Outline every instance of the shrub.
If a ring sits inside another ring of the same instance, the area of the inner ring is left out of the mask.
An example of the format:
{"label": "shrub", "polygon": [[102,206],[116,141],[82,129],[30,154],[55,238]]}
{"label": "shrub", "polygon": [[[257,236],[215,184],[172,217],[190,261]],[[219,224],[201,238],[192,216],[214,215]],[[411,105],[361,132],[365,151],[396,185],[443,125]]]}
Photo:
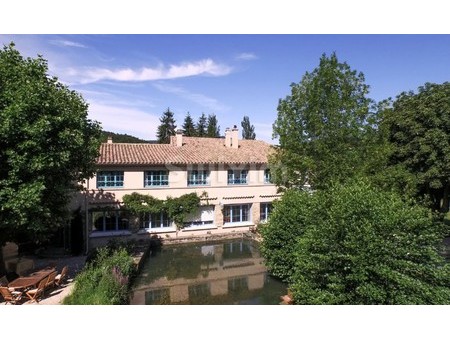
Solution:
{"label": "shrub", "polygon": [[[375,189],[362,179],[351,184],[334,186],[324,191],[317,191],[311,196],[297,192],[285,196],[276,205],[263,241],[269,240],[264,246],[278,244],[273,254],[268,249],[264,251],[270,270],[280,271],[288,277],[295,303],[300,304],[450,304],[450,270],[440,253],[439,245],[443,242],[442,223],[434,222],[429,210],[403,200],[396,194]],[[295,216],[282,215],[289,212]],[[288,221],[296,222],[289,226]],[[277,225],[283,228],[276,230]]]}
{"label": "shrub", "polygon": [[76,276],[74,289],[71,295],[64,299],[64,304],[73,305],[105,305],[126,304],[128,300],[129,286],[128,282],[135,269],[132,258],[124,248],[120,248],[112,251],[108,248],[102,248],[97,251],[96,257],[92,262],[87,264],[85,268],[80,274]]}

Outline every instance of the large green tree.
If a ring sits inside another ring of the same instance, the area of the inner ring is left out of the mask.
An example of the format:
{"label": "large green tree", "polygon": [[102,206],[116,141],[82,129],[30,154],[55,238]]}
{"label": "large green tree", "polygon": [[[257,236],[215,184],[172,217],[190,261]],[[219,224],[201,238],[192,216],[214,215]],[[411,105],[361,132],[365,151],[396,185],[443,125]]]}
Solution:
{"label": "large green tree", "polygon": [[359,179],[354,182],[335,185],[326,190],[319,190],[312,194],[297,190],[291,190],[275,205],[275,209],[263,231],[263,247],[271,249],[262,251],[267,260],[269,269],[288,281],[296,304],[450,304],[450,268],[441,255],[442,223],[434,222],[428,209],[403,200],[398,194],[375,188],[365,180]]}
{"label": "large green tree", "polygon": [[397,182],[403,186],[415,186],[415,194],[429,202],[433,210],[445,212],[449,212],[450,176],[450,83],[446,82],[442,84],[435,84],[427,83],[418,89],[418,93],[410,92],[404,92],[398,95],[392,106],[383,110],[382,129],[386,134],[390,150],[388,156],[388,171],[403,173]]}
{"label": "large green tree", "polygon": [[372,113],[371,106],[373,102],[367,96],[370,87],[365,84],[364,74],[353,71],[347,63],[340,62],[334,53],[329,57],[323,55],[320,59],[319,66],[310,73],[306,72],[299,84],[291,83],[291,94],[279,101],[277,118],[273,125],[273,136],[279,140],[279,147],[270,160],[274,182],[282,189],[292,187],[301,187],[308,183],[315,189],[325,188],[333,180],[343,181],[364,170],[373,128]]}
{"label": "large green tree", "polygon": [[194,122],[188,111],[185,118],[182,127],[183,131],[185,136],[190,136],[188,137],[196,136],[196,131]]}
{"label": "large green tree", "polygon": [[47,61],[40,56],[36,58],[24,58],[15,48],[13,43],[0,50],[0,245],[7,241],[18,241],[25,238],[37,241],[45,239],[49,233],[62,224],[67,216],[67,203],[80,182],[93,175],[95,171],[95,163],[99,153],[101,130],[99,123],[88,119],[88,105],[79,94],[59,82],[57,78],[49,76]]}
{"label": "large green tree", "polygon": [[170,137],[175,135],[176,131],[176,122],[174,118],[174,113],[168,108],[162,115],[160,119],[161,124],[158,127],[156,136],[159,143],[170,143]]}
{"label": "large green tree", "polygon": [[207,125],[206,136],[209,137],[217,138],[220,137],[220,127],[219,127],[217,118],[215,114],[210,114],[212,115],[208,115]]}
{"label": "large green tree", "polygon": [[242,122],[241,121],[242,131],[242,135],[243,139],[254,140],[256,137],[254,125],[251,124],[248,116],[244,116]]}

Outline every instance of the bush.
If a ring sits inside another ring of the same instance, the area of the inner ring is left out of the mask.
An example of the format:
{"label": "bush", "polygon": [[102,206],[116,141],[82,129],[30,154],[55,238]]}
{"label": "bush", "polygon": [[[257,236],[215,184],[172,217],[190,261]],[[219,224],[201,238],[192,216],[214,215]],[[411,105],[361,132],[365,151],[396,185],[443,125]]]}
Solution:
{"label": "bush", "polygon": [[310,215],[312,201],[314,197],[303,191],[295,190],[287,190],[281,201],[274,202],[274,208],[267,223],[259,226],[260,232],[263,239],[260,249],[262,254],[266,260],[266,265],[273,275],[285,281],[289,281],[294,272],[295,259],[294,255],[296,239],[303,234],[312,217]]}
{"label": "bush", "polygon": [[112,251],[108,248],[102,248],[97,251],[96,257],[92,262],[87,264],[85,268],[80,274],[76,276],[74,289],[71,295],[64,299],[64,304],[71,305],[105,305],[126,304],[128,301],[129,285],[129,281],[135,270],[132,258],[125,248],[119,248]]}
{"label": "bush", "polygon": [[[280,248],[274,253],[264,252],[269,262],[269,269],[276,261],[287,273],[295,304],[450,304],[450,270],[440,253],[440,246],[443,237],[442,222],[435,222],[428,209],[404,201],[396,194],[375,189],[362,179],[346,186],[337,185],[325,191],[317,191],[311,196],[296,193],[281,200],[275,207],[275,212],[270,220],[270,230],[262,240],[274,243],[277,232],[283,235],[279,245],[284,242],[288,248]],[[292,208],[297,223],[286,229],[287,216],[280,215],[281,210],[286,212]],[[285,232],[275,230],[279,221]],[[293,238],[285,240],[290,230]],[[279,251],[288,257],[278,257]],[[292,203],[295,199],[299,204]]]}

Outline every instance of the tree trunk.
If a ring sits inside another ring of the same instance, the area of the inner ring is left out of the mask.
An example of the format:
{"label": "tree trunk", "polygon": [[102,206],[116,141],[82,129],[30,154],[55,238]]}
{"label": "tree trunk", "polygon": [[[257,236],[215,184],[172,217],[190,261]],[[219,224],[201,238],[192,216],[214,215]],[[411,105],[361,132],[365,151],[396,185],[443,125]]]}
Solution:
{"label": "tree trunk", "polygon": [[441,211],[443,213],[447,213],[449,210],[449,199],[450,185],[448,184],[446,184],[445,188],[444,188],[442,200]]}
{"label": "tree trunk", "polygon": [[6,270],[6,266],[3,257],[3,248],[4,247],[0,246],[0,277],[6,275],[7,271]]}

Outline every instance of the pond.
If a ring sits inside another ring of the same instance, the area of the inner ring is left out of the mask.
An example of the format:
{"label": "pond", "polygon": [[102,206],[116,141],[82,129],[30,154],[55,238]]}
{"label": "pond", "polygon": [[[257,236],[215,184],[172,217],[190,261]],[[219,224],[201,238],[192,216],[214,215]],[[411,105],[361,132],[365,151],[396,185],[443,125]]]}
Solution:
{"label": "pond", "polygon": [[228,304],[253,304],[257,305],[272,304],[280,304],[280,296],[287,294],[287,285],[272,277],[268,273],[258,249],[258,243],[250,240],[241,239],[219,242],[208,242],[163,246],[159,251],[153,252],[144,264],[139,275],[135,278],[130,304],[136,305],[141,304],[151,305],[160,304],[213,304],[217,305]]}

